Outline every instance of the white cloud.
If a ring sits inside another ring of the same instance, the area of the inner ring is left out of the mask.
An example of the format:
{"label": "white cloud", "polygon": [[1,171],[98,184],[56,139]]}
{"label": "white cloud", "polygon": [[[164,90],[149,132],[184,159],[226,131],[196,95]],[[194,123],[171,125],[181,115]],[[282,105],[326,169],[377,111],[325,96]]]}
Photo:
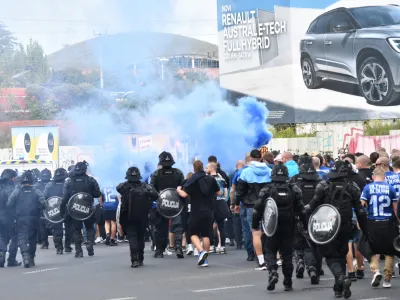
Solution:
{"label": "white cloud", "polygon": [[[21,42],[26,44],[31,37],[42,44],[46,53],[51,53],[63,47],[67,44],[73,44],[94,37],[94,32],[101,33],[107,31],[109,34],[134,30],[139,28],[145,28],[157,31],[167,32],[189,36],[217,44],[217,9],[216,0],[160,0],[144,0],[127,2],[123,0],[112,1],[104,0],[64,0],[61,6],[60,1],[40,0],[16,0],[12,1],[0,0],[1,7],[0,18]],[[174,22],[159,22],[158,20],[169,21]],[[154,3],[160,3],[158,8]]]}

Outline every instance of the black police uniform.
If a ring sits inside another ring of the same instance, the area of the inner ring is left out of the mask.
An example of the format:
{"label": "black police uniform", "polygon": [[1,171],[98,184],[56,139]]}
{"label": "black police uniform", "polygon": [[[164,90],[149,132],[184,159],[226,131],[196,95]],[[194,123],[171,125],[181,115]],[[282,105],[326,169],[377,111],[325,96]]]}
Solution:
{"label": "black police uniform", "polygon": [[[98,198],[102,195],[98,183],[94,178],[87,175],[86,173],[88,164],[84,161],[76,164],[72,176],[65,181],[63,193],[63,199],[61,207],[61,213],[65,216],[66,206],[72,196],[78,193],[86,193],[90,195],[94,198]],[[93,247],[95,238],[94,219],[94,214],[91,217],[82,222],[77,220],[72,219],[73,232],[73,236],[75,244],[75,257],[79,258],[83,257],[82,244],[83,240],[82,231],[82,223],[84,223],[87,233],[87,242],[86,246],[89,256],[94,256],[94,251]]]}
{"label": "black police uniform", "polygon": [[356,214],[360,226],[363,231],[366,227],[367,220],[365,211],[362,207],[360,199],[361,193],[357,185],[346,178],[348,173],[352,167],[347,161],[337,161],[331,172],[327,174],[330,182],[323,181],[317,186],[314,198],[310,202],[305,208],[307,212],[312,212],[320,205],[325,204],[329,204],[337,208],[341,217],[341,225],[340,230],[335,239],[330,243],[323,245],[318,245],[318,251],[321,257],[325,257],[328,266],[335,278],[334,291],[336,297],[340,297],[351,298],[351,293],[350,288],[351,282],[346,275],[346,256],[348,252],[348,242],[351,236],[352,228],[352,223],[353,207]]}
{"label": "black police uniform", "polygon": [[[184,180],[184,176],[181,170],[172,167],[175,163],[171,154],[167,152],[162,152],[159,156],[159,164],[163,167],[156,171],[151,175],[150,184],[155,188],[158,193],[168,188],[176,188],[182,185]],[[155,232],[156,250],[154,256],[156,258],[162,258],[164,251],[168,245],[168,239],[169,219],[162,217],[157,211],[155,214]],[[178,258],[183,258],[182,245],[183,224],[181,214],[171,220],[171,232],[175,234],[175,247]]]}
{"label": "black police uniform", "polygon": [[[52,197],[63,197],[63,192],[65,181],[68,176],[67,170],[60,168],[55,171],[54,175],[53,180],[49,182],[46,186],[43,194],[46,200]],[[63,222],[61,222],[56,224],[52,224],[52,230],[54,243],[56,250],[56,254],[63,254],[64,247],[63,246]],[[69,247],[70,249],[71,241],[71,236],[72,232],[71,228],[70,223],[65,223],[65,227],[66,235],[65,242],[66,248]]]}
{"label": "black police uniform", "polygon": [[10,196],[7,206],[16,208],[16,225],[19,245],[23,258],[24,267],[27,268],[34,266],[35,264],[34,258],[36,253],[36,241],[38,226],[38,220],[40,216],[40,212],[44,207],[44,198],[42,193],[32,185],[33,183],[33,175],[30,171],[26,171],[21,177],[21,187],[16,188]]}
{"label": "black police uniform", "polygon": [[[50,227],[51,229],[51,225],[45,218],[43,212],[41,212],[41,214],[39,224],[40,235],[41,249],[48,249],[49,244],[48,240],[49,232]],[[52,176],[51,171],[46,168],[41,171],[39,177],[40,180],[36,183],[35,182],[34,187],[43,193],[47,184],[50,182]]]}
{"label": "black police uniform", "polygon": [[6,254],[7,250],[7,245],[9,245],[8,252],[9,252],[8,263],[8,267],[19,266],[22,264],[16,261],[16,257],[18,249],[18,240],[15,225],[15,207],[8,208],[7,206],[8,198],[12,193],[15,187],[12,179],[17,177],[17,172],[11,169],[6,169],[1,173],[0,184],[0,267],[4,267]]}
{"label": "black police uniform", "polygon": [[[295,237],[294,248],[296,255],[297,262],[296,273],[296,278],[303,278],[305,267],[307,267],[307,272],[311,280],[311,284],[318,284],[322,269],[322,259],[318,254],[316,246],[309,237],[305,238],[305,229],[302,222],[297,222],[297,226],[295,228]],[[313,199],[317,185],[322,181],[315,169],[313,165],[311,157],[307,157],[302,159],[302,164],[299,169],[300,173],[294,176],[291,181],[297,184],[302,191],[303,199],[303,203],[306,205]]]}
{"label": "black police uniform", "polygon": [[127,181],[118,185],[116,189],[121,194],[120,223],[123,227],[129,241],[132,267],[135,268],[143,265],[145,241],[144,241],[146,228],[148,221],[148,214],[152,206],[152,202],[158,199],[158,193],[153,187],[145,183],[140,182],[141,177],[139,169],[135,167],[132,167],[127,170],[126,175]]}
{"label": "black police uniform", "polygon": [[276,233],[271,237],[265,237],[265,251],[266,260],[270,276],[269,277],[268,290],[271,291],[275,289],[275,286],[278,281],[278,275],[277,271],[278,267],[276,258],[279,250],[282,261],[282,270],[284,277],[283,283],[286,292],[292,290],[292,276],[294,267],[292,262],[293,250],[293,244],[295,225],[295,216],[300,215],[304,208],[302,201],[302,194],[300,189],[296,184],[287,182],[289,179],[287,167],[282,164],[274,166],[271,174],[272,182],[261,189],[259,196],[254,208],[252,226],[253,229],[258,229],[264,212],[267,199],[271,196],[275,201],[278,208],[278,223]]}

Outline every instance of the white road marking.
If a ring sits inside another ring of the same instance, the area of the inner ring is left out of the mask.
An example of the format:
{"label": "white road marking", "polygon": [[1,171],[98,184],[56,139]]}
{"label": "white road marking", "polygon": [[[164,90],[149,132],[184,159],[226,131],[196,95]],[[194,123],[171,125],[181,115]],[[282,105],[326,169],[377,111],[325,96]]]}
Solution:
{"label": "white road marking", "polygon": [[216,288],[210,289],[196,290],[192,290],[193,293],[208,292],[212,291],[216,291],[232,289],[245,288],[249,287],[253,287],[255,285],[242,285],[240,286],[231,286]]}
{"label": "white road marking", "polygon": [[91,264],[96,263],[103,262],[103,260],[97,260],[95,261],[86,262],[83,264]]}
{"label": "white road marking", "polygon": [[138,298],[136,297],[126,297],[124,298],[120,298],[106,299],[109,300],[133,300]]}
{"label": "white road marking", "polygon": [[326,281],[333,280],[336,278],[321,278],[320,281]]}
{"label": "white road marking", "polygon": [[362,300],[389,300],[389,298],[385,297],[381,297],[379,298],[373,298],[359,299]]}
{"label": "white road marking", "polygon": [[59,268],[49,268],[51,269],[46,269],[38,270],[29,272],[21,273],[24,275],[33,274],[45,272],[57,270],[61,269]]}

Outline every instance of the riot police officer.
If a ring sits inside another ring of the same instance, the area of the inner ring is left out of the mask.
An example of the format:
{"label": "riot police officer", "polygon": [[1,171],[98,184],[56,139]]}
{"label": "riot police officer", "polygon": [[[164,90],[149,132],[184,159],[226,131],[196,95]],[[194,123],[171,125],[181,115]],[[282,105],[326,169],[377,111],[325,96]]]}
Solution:
{"label": "riot police officer", "polygon": [[[86,193],[90,195],[94,198],[98,198],[102,195],[97,181],[93,177],[86,175],[88,164],[85,160],[82,162],[78,162],[75,166],[71,176],[66,181],[64,186],[62,203],[60,211],[64,216],[66,211],[66,205],[72,196],[78,193]],[[94,215],[82,222],[77,220],[72,219],[73,232],[73,236],[75,244],[75,258],[83,258],[82,243],[83,239],[82,232],[82,223],[84,223],[87,233],[87,242],[86,246],[89,256],[94,256],[94,251],[93,246],[95,237],[94,222]]]}
{"label": "riot police officer", "polygon": [[[304,235],[305,230],[302,226],[302,222],[298,222],[295,228],[295,237],[294,248],[297,260],[296,275],[297,278],[303,278],[305,267],[307,265],[307,272],[311,280],[311,284],[318,284],[321,273],[322,260],[317,253],[316,245],[307,236],[307,240]],[[303,197],[303,203],[306,205],[313,199],[317,185],[322,180],[319,176],[315,169],[310,156],[302,156],[299,161],[300,166],[299,169],[300,173],[292,178],[292,182],[295,182],[301,189]]]}
{"label": "riot police officer", "polygon": [[[361,205],[360,197],[361,193],[360,190],[356,184],[347,179],[347,175],[352,169],[351,163],[344,161],[337,161],[331,171],[327,176],[330,180],[320,182],[316,188],[314,197],[304,209],[308,212],[313,212],[320,204],[327,204],[331,205],[337,209],[340,215],[341,223],[339,228],[333,228],[340,230],[335,238],[330,242],[326,244],[319,244],[318,249],[320,256],[325,257],[328,266],[335,278],[335,283],[333,289],[336,297],[343,297],[347,299],[351,297],[351,282],[346,275],[346,257],[348,250],[348,242],[351,236],[352,226],[353,207],[356,214],[361,229],[365,232],[366,228],[367,216]],[[312,235],[313,231],[308,234]],[[329,231],[334,233],[334,230]]]}
{"label": "riot police officer", "polygon": [[[162,152],[159,156],[159,164],[162,167],[156,171],[151,175],[150,184],[155,188],[158,193],[168,188],[172,188],[176,189],[179,186],[181,186],[184,180],[184,176],[181,170],[172,167],[175,163],[171,154],[167,152]],[[154,256],[156,258],[163,258],[163,253],[167,246],[168,236],[169,219],[162,217],[157,211],[156,215],[155,226],[155,232],[156,250]],[[183,224],[181,215],[180,215],[172,219],[171,232],[175,234],[175,244],[174,242],[176,253],[178,258],[183,258],[182,244]]]}
{"label": "riot police officer", "polygon": [[288,167],[280,163],[273,168],[271,175],[272,182],[264,186],[261,190],[256,204],[254,208],[252,226],[253,231],[260,230],[260,223],[263,216],[266,204],[269,197],[274,198],[278,211],[278,219],[276,231],[271,237],[266,236],[265,243],[265,248],[267,263],[269,274],[268,290],[273,291],[278,281],[278,277],[277,252],[279,251],[282,261],[282,270],[284,277],[283,285],[285,291],[292,291],[292,274],[294,269],[292,260],[293,246],[293,242],[295,227],[295,216],[300,215],[304,208],[302,201],[302,194],[300,189],[295,183],[289,183],[289,176]]}
{"label": "riot police officer", "polygon": [[[39,223],[41,243],[41,249],[48,249],[49,244],[48,239],[48,234],[49,226],[51,229],[51,226],[47,220],[45,218],[42,211]],[[40,191],[43,194],[46,186],[50,181],[52,176],[51,171],[46,168],[39,173],[39,180],[38,182],[34,184],[34,187]]]}
{"label": "riot police officer", "polygon": [[120,223],[123,227],[128,238],[130,247],[131,265],[132,268],[136,268],[143,265],[145,244],[144,239],[146,227],[148,220],[148,213],[152,206],[153,201],[157,200],[158,194],[156,190],[150,185],[140,182],[141,176],[139,169],[135,167],[132,167],[127,170],[126,175],[127,181],[118,185],[116,189],[121,195]]}
{"label": "riot police officer", "polygon": [[15,225],[15,207],[7,208],[6,205],[10,196],[14,189],[14,180],[16,179],[17,175],[16,171],[9,169],[5,169],[2,173],[0,179],[0,267],[4,267],[6,254],[7,250],[7,246],[9,243],[9,247],[8,252],[9,252],[8,263],[8,267],[20,266],[23,263],[16,261],[16,257],[18,249],[18,242],[16,230]]}
{"label": "riot police officer", "polygon": [[40,216],[40,212],[44,207],[44,198],[42,193],[33,186],[34,177],[31,171],[25,171],[21,177],[21,187],[15,189],[10,196],[7,206],[16,208],[16,225],[19,245],[23,258],[24,267],[27,268],[35,266],[35,262],[34,260],[36,252],[36,241],[38,226],[38,220]]}
{"label": "riot police officer", "polygon": [[[63,168],[59,168],[54,172],[53,180],[48,183],[45,188],[44,193],[44,198],[47,199],[54,196],[59,197],[63,197],[63,190],[66,178],[68,177],[67,171]],[[52,229],[54,244],[56,249],[56,253],[59,255],[63,254],[64,249],[62,240],[63,238],[63,222],[55,224],[52,224]],[[71,235],[72,231],[69,225],[70,223],[65,222],[65,229],[66,233],[65,242],[66,247],[70,247],[71,241]]]}

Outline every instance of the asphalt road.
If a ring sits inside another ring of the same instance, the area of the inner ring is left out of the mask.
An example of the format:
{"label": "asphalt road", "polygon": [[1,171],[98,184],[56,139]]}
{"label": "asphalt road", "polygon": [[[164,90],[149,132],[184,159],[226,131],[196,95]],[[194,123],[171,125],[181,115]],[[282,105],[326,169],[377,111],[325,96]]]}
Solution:
{"label": "asphalt road", "polygon": [[[278,283],[277,288],[274,292],[266,292],[266,285],[268,273],[254,270],[255,264],[245,261],[246,256],[244,251],[239,251],[228,247],[228,255],[211,255],[209,258],[210,268],[197,268],[197,259],[189,257],[179,261],[174,254],[163,259],[154,259],[150,250],[146,250],[145,257],[145,266],[138,269],[131,269],[128,244],[121,244],[117,247],[107,247],[103,245],[96,245],[94,258],[86,255],[83,259],[75,259],[72,254],[56,256],[54,249],[44,250],[38,250],[36,261],[37,266],[31,269],[17,268],[8,268],[0,269],[0,299],[5,300],[81,300],[109,300],[158,299],[167,300],[188,299],[192,300],[209,299],[227,300],[238,299],[289,299],[296,296],[296,300],[309,299],[334,299],[332,290],[333,280],[328,268],[324,266],[325,274],[319,286],[311,286],[308,279],[294,279],[294,292],[283,292],[282,282]],[[400,298],[400,278],[393,279],[391,289],[374,289],[370,287],[371,275],[369,271],[366,279],[353,283],[352,289],[353,293],[352,299],[387,300]]]}

